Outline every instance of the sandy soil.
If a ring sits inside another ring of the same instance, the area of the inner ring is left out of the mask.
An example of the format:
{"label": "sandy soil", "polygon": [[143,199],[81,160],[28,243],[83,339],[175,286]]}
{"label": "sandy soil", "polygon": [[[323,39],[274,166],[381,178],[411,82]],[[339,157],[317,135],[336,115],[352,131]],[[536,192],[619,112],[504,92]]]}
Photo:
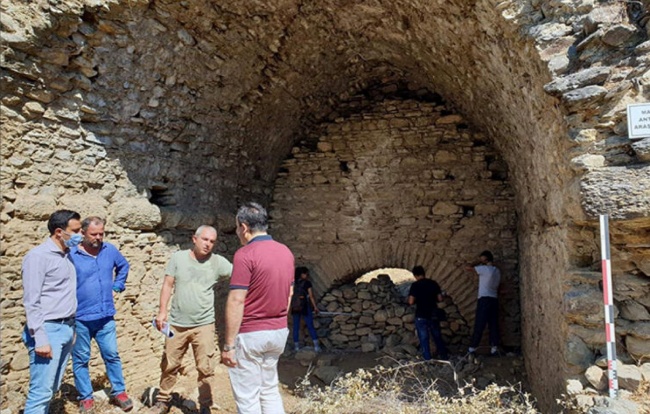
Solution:
{"label": "sandy soil", "polygon": [[[522,381],[523,366],[520,357],[504,357],[498,358],[480,357],[481,365],[477,367],[476,375],[489,378],[500,384],[512,384]],[[281,358],[278,369],[284,405],[287,412],[292,412],[301,398],[294,394],[295,385],[307,374],[309,367],[303,365],[292,353],[288,353]],[[376,366],[384,355],[380,353],[340,352],[320,354],[312,363],[316,366],[318,358],[330,360],[345,373],[354,371],[359,368],[370,368]],[[197,396],[196,385],[196,371],[192,370],[185,376],[180,377],[175,389],[175,393],[170,414],[187,414],[196,413],[194,402]],[[232,395],[226,367],[219,365],[216,370],[215,403],[219,406],[219,410],[213,410],[214,413],[236,413],[235,403]],[[78,413],[77,399],[73,384],[64,384],[58,398],[53,401],[51,412],[56,414],[65,413]],[[120,414],[121,410],[97,398],[95,414]],[[134,413],[145,413],[149,410],[139,401],[135,401]],[[131,396],[134,400],[138,399],[145,389],[130,390]],[[326,385],[312,375],[309,379],[315,384]]]}

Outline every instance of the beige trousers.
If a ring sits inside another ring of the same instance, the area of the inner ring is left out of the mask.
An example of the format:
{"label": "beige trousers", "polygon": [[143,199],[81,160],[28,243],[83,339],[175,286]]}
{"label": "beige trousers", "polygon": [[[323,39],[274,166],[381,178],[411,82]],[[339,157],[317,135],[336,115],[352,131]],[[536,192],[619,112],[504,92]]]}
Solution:
{"label": "beige trousers", "polygon": [[166,339],[164,352],[161,363],[161,371],[160,390],[156,400],[169,404],[172,390],[176,382],[183,358],[183,357],[191,344],[198,374],[199,405],[208,407],[212,405],[213,400],[212,395],[214,384],[214,359],[216,351],[215,330],[214,324],[210,324],[196,327],[187,328],[172,326],[174,337]]}

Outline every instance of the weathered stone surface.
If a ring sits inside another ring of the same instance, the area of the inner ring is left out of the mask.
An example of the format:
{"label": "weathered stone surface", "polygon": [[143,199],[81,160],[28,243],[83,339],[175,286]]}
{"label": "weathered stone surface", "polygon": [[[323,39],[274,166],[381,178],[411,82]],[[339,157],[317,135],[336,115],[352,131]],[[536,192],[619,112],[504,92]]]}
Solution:
{"label": "weathered stone surface", "polygon": [[597,366],[593,365],[587,369],[585,373],[585,377],[590,384],[597,390],[604,390],[608,385],[606,372]]}
{"label": "weathered stone surface", "polygon": [[632,149],[633,149],[638,159],[645,162],[650,161],[650,138],[645,138],[631,144]]}
{"label": "weathered stone surface", "polygon": [[568,395],[575,395],[580,394],[583,390],[584,389],[583,385],[580,380],[574,379],[570,379],[566,381],[566,391]]}
{"label": "weathered stone surface", "polygon": [[643,380],[646,381],[650,382],[650,362],[642,364],[639,368]]}
{"label": "weathered stone surface", "polygon": [[28,220],[42,220],[47,219],[52,212],[56,210],[57,205],[55,195],[51,193],[47,193],[45,194],[29,195],[25,194],[20,196],[13,204],[14,214],[16,217]]}
{"label": "weathered stone surface", "polygon": [[342,370],[336,366],[322,366],[324,367],[319,367],[314,370],[313,375],[318,378],[326,384],[331,384],[342,374]]}
{"label": "weathered stone surface", "polygon": [[608,91],[605,87],[591,85],[564,93],[562,96],[563,101],[571,108],[575,109],[580,106],[585,106],[594,103],[606,95]]}
{"label": "weathered stone surface", "polygon": [[[613,218],[627,218],[646,217],[650,208],[650,197],[646,197],[650,192],[650,167],[641,165],[629,167],[609,167],[591,170],[584,177],[581,182],[581,192],[583,196],[583,205],[588,215],[594,217],[602,213],[608,213]],[[602,185],[605,181],[608,185]]]}
{"label": "weathered stone surface", "polygon": [[593,353],[580,338],[574,336],[570,336],[565,351],[565,358],[572,373],[580,373],[585,371],[594,361]]}
{"label": "weathered stone surface", "polygon": [[111,220],[123,227],[139,230],[150,230],[156,227],[161,221],[160,209],[145,199],[132,199],[119,202],[110,207],[110,213]]}
{"label": "weathered stone surface", "polygon": [[596,168],[603,167],[605,163],[605,157],[601,155],[588,154],[584,154],[571,160],[573,168],[579,171],[584,171],[592,168]]}
{"label": "weathered stone surface", "polygon": [[550,93],[557,94],[563,94],[571,90],[584,87],[590,85],[602,85],[607,79],[611,71],[611,67],[592,67],[557,79],[546,85],[545,90]]}
{"label": "weathered stone surface", "polygon": [[641,371],[635,366],[626,364],[622,364],[617,368],[619,386],[623,389],[635,392],[637,390],[641,382],[642,378]]}
{"label": "weathered stone surface", "polygon": [[604,33],[602,37],[602,41],[606,44],[612,46],[619,46],[623,44],[629,40],[633,36],[637,30],[635,26],[627,24],[618,24],[608,28]]}
{"label": "weathered stone surface", "polygon": [[650,355],[650,339],[641,337],[635,335],[630,334],[626,338],[625,342],[629,353],[636,358],[647,358],[647,355]]}
{"label": "weathered stone surface", "polygon": [[628,300],[623,302],[619,305],[620,313],[620,317],[630,320],[636,321],[639,320],[650,320],[650,312],[641,304],[632,300]]}
{"label": "weathered stone surface", "polygon": [[606,397],[595,397],[594,402],[595,406],[588,410],[587,414],[640,414],[639,407],[636,403],[629,400],[623,399],[617,399]]}
{"label": "weathered stone surface", "polygon": [[[301,155],[336,161],[330,173],[314,172],[311,183],[345,182],[343,196],[320,191],[321,197],[348,201],[332,208],[305,209],[308,214],[325,215],[332,224],[342,217],[370,219],[361,223],[321,227],[318,244],[300,254],[304,263],[315,263],[314,282],[317,291],[326,291],[334,280],[351,277],[366,269],[387,264],[407,266],[438,251],[455,258],[437,266],[461,310],[467,314],[473,303],[467,279],[451,269],[486,247],[499,252],[517,287],[521,281],[524,322],[518,331],[518,319],[506,319],[525,343],[532,386],[547,408],[563,389],[564,361],[556,356],[567,342],[566,333],[559,329],[567,268],[591,266],[597,238],[589,231],[567,241],[568,228],[594,225],[594,216],[604,211],[616,216],[612,228],[633,220],[638,227],[613,243],[617,260],[631,273],[644,273],[639,256],[649,217],[643,163],[628,145],[596,151],[602,141],[625,134],[625,104],[644,101],[648,56],[643,47],[632,48],[636,35],[616,47],[618,26],[636,22],[632,3],[540,0],[520,7],[507,3],[449,1],[443,8],[408,0],[375,2],[371,7],[325,1],[307,5],[294,2],[244,4],[236,1],[216,9],[199,2],[84,1],[53,2],[10,2],[0,15],[3,30],[2,157],[2,193],[21,190],[0,217],[10,231],[2,230],[3,274],[13,283],[18,279],[20,253],[40,239],[45,211],[27,214],[20,197],[38,195],[41,188],[53,187],[53,200],[98,189],[111,207],[124,198],[147,198],[158,207],[175,207],[174,220],[150,220],[158,236],[139,239],[140,230],[115,221],[114,236],[138,269],[131,283],[138,293],[122,310],[129,332],[120,341],[152,345],[125,366],[132,384],[143,384],[148,375],[137,368],[154,364],[161,347],[129,321],[149,319],[165,257],[189,240],[192,216],[202,221],[222,212],[231,219],[240,200],[278,201],[274,186],[293,145],[317,148],[318,128],[340,119],[350,133],[367,134],[345,119],[375,115],[358,102],[414,99],[437,108],[443,98],[448,104],[425,123],[426,104],[410,113],[388,108],[370,128],[389,131],[386,140],[359,139],[378,169],[374,171],[355,158],[357,149],[324,145],[325,152]],[[558,73],[567,75],[600,66],[612,68],[604,96],[578,96],[575,104],[548,95],[542,87]],[[500,181],[509,177],[511,187],[483,204],[482,187],[457,190],[451,183]],[[569,160],[588,152],[605,157],[605,168],[572,172]],[[449,228],[430,212],[437,201],[456,203],[460,208]],[[277,217],[270,226],[277,231],[282,225],[309,228],[307,216]],[[14,327],[2,333],[3,352],[22,349]],[[331,267],[319,268],[324,252],[338,243],[354,253],[332,255]],[[571,130],[597,129],[593,144],[575,144]],[[230,256],[239,245],[233,231],[224,232],[220,250]],[[381,185],[389,168],[414,187]],[[396,232],[388,234],[380,211],[392,211]],[[374,191],[387,197],[374,205],[360,202]],[[611,181],[603,171],[614,166],[625,168]],[[24,110],[26,102],[38,101],[46,112]],[[424,172],[433,161],[459,168],[460,175],[441,165]],[[417,147],[416,142],[425,142],[429,148],[445,145],[444,153]],[[395,144],[394,158],[380,151],[385,144]],[[466,168],[470,161],[487,166],[480,172]],[[596,178],[604,189],[583,191]],[[517,303],[519,295],[512,291],[504,300]],[[506,209],[493,200],[512,201]],[[494,152],[481,159],[481,147]],[[608,190],[623,183],[630,189]],[[306,240],[291,240],[292,249]],[[24,388],[24,379],[10,382]],[[408,200],[425,200],[413,207]],[[360,243],[361,233],[372,242]],[[627,291],[623,300],[636,299]],[[448,242],[440,247],[431,240]]]}

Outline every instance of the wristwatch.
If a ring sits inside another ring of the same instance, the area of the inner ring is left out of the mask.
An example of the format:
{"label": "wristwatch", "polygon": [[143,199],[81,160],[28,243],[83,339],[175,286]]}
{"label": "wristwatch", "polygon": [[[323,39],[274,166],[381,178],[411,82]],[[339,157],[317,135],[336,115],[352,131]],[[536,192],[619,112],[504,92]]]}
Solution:
{"label": "wristwatch", "polygon": [[229,345],[225,344],[223,348],[223,351],[228,352],[235,350],[235,346],[233,345]]}

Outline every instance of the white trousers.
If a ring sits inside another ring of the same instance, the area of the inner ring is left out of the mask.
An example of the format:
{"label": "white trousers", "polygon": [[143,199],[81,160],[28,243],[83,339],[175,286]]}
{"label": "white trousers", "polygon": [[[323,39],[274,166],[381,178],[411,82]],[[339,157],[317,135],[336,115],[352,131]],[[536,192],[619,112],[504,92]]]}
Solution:
{"label": "white trousers", "polygon": [[285,414],[284,408],[278,386],[279,382],[277,368],[279,358],[284,350],[289,331],[287,327],[279,330],[269,330],[238,334],[235,345],[235,351],[237,362],[237,366],[229,369],[229,374],[238,414]]}

